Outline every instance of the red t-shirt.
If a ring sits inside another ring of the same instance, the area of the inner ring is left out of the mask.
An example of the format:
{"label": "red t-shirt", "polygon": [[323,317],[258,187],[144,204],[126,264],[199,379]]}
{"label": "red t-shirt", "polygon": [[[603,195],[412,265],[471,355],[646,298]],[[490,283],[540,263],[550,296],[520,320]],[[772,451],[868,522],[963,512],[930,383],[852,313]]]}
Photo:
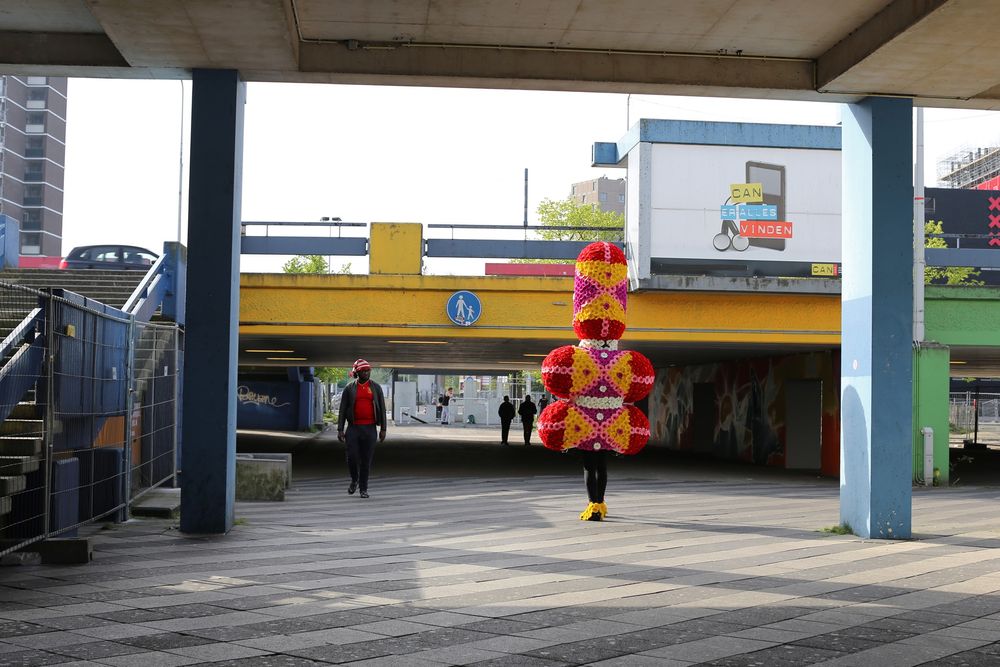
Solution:
{"label": "red t-shirt", "polygon": [[363,383],[357,383],[357,390],[354,405],[354,418],[353,423],[359,425],[370,425],[376,423],[375,416],[373,394],[369,382]]}

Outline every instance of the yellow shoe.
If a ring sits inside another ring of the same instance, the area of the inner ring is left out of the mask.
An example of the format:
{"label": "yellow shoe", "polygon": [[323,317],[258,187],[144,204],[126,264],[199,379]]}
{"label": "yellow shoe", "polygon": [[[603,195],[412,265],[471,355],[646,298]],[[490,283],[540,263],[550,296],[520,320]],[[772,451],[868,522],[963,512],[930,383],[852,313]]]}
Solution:
{"label": "yellow shoe", "polygon": [[580,515],[580,520],[587,521],[601,521],[603,518],[597,503],[589,503],[587,507]]}
{"label": "yellow shoe", "polygon": [[602,521],[607,515],[607,507],[606,503],[602,502],[600,503],[596,503],[595,505],[599,511],[601,515]]}

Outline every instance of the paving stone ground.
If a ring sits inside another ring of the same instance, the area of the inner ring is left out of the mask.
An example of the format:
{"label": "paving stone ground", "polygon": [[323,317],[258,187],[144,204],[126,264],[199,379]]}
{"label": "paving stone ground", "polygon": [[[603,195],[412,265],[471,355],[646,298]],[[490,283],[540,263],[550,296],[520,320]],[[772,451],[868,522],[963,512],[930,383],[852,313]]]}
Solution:
{"label": "paving stone ground", "polygon": [[488,434],[440,437],[429,429],[417,437],[399,437],[383,446],[368,501],[347,494],[338,445],[329,439],[310,439],[314,461],[302,442],[291,447],[302,455],[294,486],[283,503],[237,503],[237,526],[226,536],[184,536],[172,521],[153,518],[91,531],[95,560],[83,566],[14,566],[0,569],[0,665],[246,665],[250,666],[351,665],[607,666],[1000,665],[1000,528],[997,487],[983,486],[914,490],[912,541],[869,541],[820,531],[839,522],[837,480],[707,464],[670,467],[655,456],[611,463],[606,522],[581,522],[576,518],[587,502],[575,460],[535,448],[499,449]]}

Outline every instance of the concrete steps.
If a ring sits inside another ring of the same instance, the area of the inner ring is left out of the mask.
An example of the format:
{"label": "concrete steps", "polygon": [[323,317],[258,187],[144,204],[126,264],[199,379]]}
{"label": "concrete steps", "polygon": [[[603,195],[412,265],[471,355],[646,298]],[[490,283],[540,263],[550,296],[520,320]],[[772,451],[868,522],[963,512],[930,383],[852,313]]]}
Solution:
{"label": "concrete steps", "polygon": [[7,282],[35,289],[52,288],[62,288],[96,300],[117,308],[122,306],[145,275],[142,271],[63,270],[47,269],[6,269],[0,273],[0,281]]}

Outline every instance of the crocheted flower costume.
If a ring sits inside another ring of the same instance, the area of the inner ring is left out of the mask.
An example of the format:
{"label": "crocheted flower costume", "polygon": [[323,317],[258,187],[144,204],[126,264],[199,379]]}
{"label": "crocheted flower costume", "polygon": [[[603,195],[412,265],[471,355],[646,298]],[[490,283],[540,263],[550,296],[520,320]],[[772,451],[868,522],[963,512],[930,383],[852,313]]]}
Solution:
{"label": "crocheted flower costume", "polygon": [[651,362],[639,352],[617,350],[617,344],[624,331],[627,296],[627,265],[623,252],[610,242],[595,242],[585,248],[577,258],[574,291],[574,329],[581,342],[576,346],[566,346],[555,349],[542,362],[542,381],[549,392],[559,399],[546,407],[538,418],[538,434],[547,448],[559,451],[575,448],[590,451],[608,450],[624,454],[634,454],[644,447],[650,435],[648,419],[632,403],[645,397],[652,389],[654,374]]}

